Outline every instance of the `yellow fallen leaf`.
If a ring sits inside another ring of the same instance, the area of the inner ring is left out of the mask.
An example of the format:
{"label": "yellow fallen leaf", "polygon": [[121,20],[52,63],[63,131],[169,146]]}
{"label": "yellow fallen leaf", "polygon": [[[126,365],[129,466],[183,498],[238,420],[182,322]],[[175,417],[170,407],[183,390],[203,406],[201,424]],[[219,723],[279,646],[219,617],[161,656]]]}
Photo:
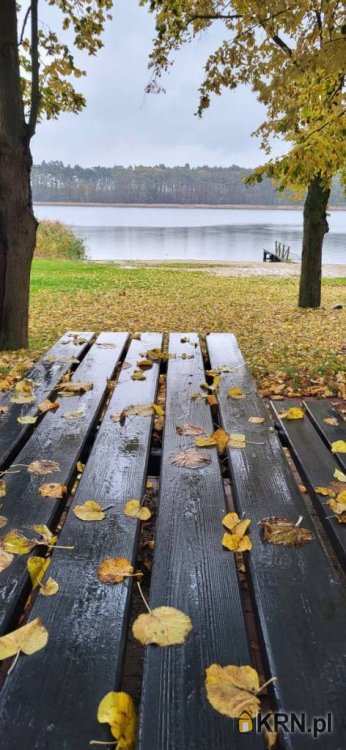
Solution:
{"label": "yellow fallen leaf", "polygon": [[97,719],[99,723],[105,723],[109,724],[112,735],[117,741],[117,748],[120,750],[134,750],[137,730],[137,717],[134,703],[130,695],[124,692],[108,692],[101,701],[98,707]]}
{"label": "yellow fallen leaf", "polygon": [[97,572],[98,577],[101,582],[110,584],[122,582],[125,578],[133,576],[134,572],[134,569],[130,561],[125,558],[119,558],[108,558],[104,560],[98,565]]}
{"label": "yellow fallen leaf", "polygon": [[182,425],[178,425],[176,426],[176,430],[177,434],[185,436],[194,436],[203,435],[205,431],[202,427],[194,425],[190,423],[185,423]]}
{"label": "yellow fallen leaf", "polygon": [[190,617],[179,610],[172,607],[164,606],[152,609],[150,613],[141,614],[133,623],[132,630],[134,637],[144,645],[148,645],[153,643],[162,646],[167,646],[183,644],[192,628],[192,623]]}
{"label": "yellow fallen leaf", "polygon": [[12,562],[14,558],[14,555],[9,553],[0,547],[0,573],[8,567]]}
{"label": "yellow fallen leaf", "polygon": [[265,418],[263,417],[255,416],[251,416],[253,417],[249,417],[248,422],[252,424],[261,424],[265,422]]}
{"label": "yellow fallen leaf", "polygon": [[333,477],[338,481],[343,483],[346,482],[346,474],[344,473],[340,470],[336,468],[334,472]]}
{"label": "yellow fallen leaf", "polygon": [[142,359],[137,362],[137,367],[144,370],[149,369],[151,369],[153,366],[153,361],[149,359]]}
{"label": "yellow fallen leaf", "polygon": [[32,462],[28,465],[27,470],[31,473],[39,475],[45,475],[59,471],[60,471],[60,465],[56,461],[48,460],[42,459],[44,460],[36,460]]}
{"label": "yellow fallen leaf", "polygon": [[48,639],[48,632],[38,617],[27,624],[4,636],[0,637],[0,661],[15,655],[19,652],[30,655],[40,650],[46,646]]}
{"label": "yellow fallen leaf", "polygon": [[35,541],[29,539],[23,535],[19,530],[13,529],[5,535],[5,536],[2,540],[2,546],[5,551],[14,554],[19,555],[28,554],[32,550],[35,545]]}
{"label": "yellow fallen leaf", "polygon": [[332,453],[346,453],[346,441],[344,440],[337,440],[339,441],[334,441],[331,445],[331,449]]}
{"label": "yellow fallen leaf", "polygon": [[50,564],[50,559],[46,559],[42,557],[34,556],[27,560],[27,568],[32,582],[33,588],[36,588],[41,582]]}
{"label": "yellow fallen leaf", "polygon": [[69,420],[79,419],[85,416],[85,410],[82,408],[79,409],[63,413],[63,417],[64,419]]}
{"label": "yellow fallen leaf", "polygon": [[334,490],[328,487],[320,486],[316,486],[314,489],[316,493],[321,495],[324,496],[335,497],[336,494]]}
{"label": "yellow fallen leaf", "polygon": [[40,594],[44,596],[52,596],[59,592],[59,584],[53,578],[49,577],[47,581],[43,584],[41,584],[40,589]]}
{"label": "yellow fallen leaf", "polygon": [[105,519],[106,514],[99,503],[94,500],[87,500],[83,505],[77,505],[73,508],[73,512],[76,517],[83,521],[101,521]]}
{"label": "yellow fallen leaf", "polygon": [[141,370],[136,370],[132,373],[131,378],[131,379],[137,381],[141,381],[146,380],[146,378],[144,374]]}
{"label": "yellow fallen leaf", "polygon": [[48,399],[46,399],[38,405],[38,409],[41,413],[45,413],[49,411],[54,411],[58,409],[60,405],[57,401],[53,402]]}
{"label": "yellow fallen leaf", "polygon": [[310,530],[298,526],[292,522],[285,518],[275,517],[269,517],[260,522],[264,541],[277,545],[292,546],[301,546],[313,539],[313,536]]}
{"label": "yellow fallen leaf", "polygon": [[17,417],[17,421],[18,423],[23,425],[30,424],[34,424],[36,423],[38,418],[34,416],[26,415],[27,416],[23,416]]}
{"label": "yellow fallen leaf", "polygon": [[6,496],[6,490],[7,492],[6,483],[4,480],[0,479],[0,497],[2,497]]}
{"label": "yellow fallen leaf", "polygon": [[232,387],[227,391],[227,395],[229,398],[238,399],[245,399],[245,395],[241,388],[237,387]]}
{"label": "yellow fallen leaf", "polygon": [[66,395],[82,395],[93,388],[93,384],[89,382],[82,382],[77,381],[73,382],[68,382],[62,383],[58,386],[58,390],[59,394]]}
{"label": "yellow fallen leaf", "polygon": [[67,491],[67,486],[59,483],[44,483],[39,488],[39,494],[44,497],[54,498],[59,499],[63,498]]}
{"label": "yellow fallen leaf", "polygon": [[231,448],[245,448],[246,446],[246,439],[245,434],[239,433],[230,433],[229,439],[229,444]]}
{"label": "yellow fallen leaf", "polygon": [[209,436],[205,437],[197,437],[195,441],[196,446],[200,448],[217,447],[219,453],[222,454],[229,443],[230,435],[221,428],[220,428],[215,431]]}
{"label": "yellow fallen leaf", "polygon": [[57,536],[55,536],[45,524],[36,524],[31,528],[42,537],[42,542],[43,542],[48,545],[46,546],[51,546],[55,544],[57,540]]}
{"label": "yellow fallen leaf", "polygon": [[165,414],[163,406],[159,405],[161,404],[155,404],[154,402],[153,407],[153,408],[155,416],[160,417],[164,417]]}
{"label": "yellow fallen leaf", "polygon": [[0,515],[0,528],[2,528],[6,526],[8,522],[8,518],[2,515]]}
{"label": "yellow fallen leaf", "polygon": [[222,541],[223,546],[231,551],[236,552],[241,552],[250,551],[252,548],[252,543],[248,535],[244,534],[239,535],[235,533],[230,533],[226,532],[223,536]]}
{"label": "yellow fallen leaf", "polygon": [[171,463],[181,467],[193,469],[197,468],[201,468],[207,464],[211,463],[211,459],[208,455],[203,455],[202,452],[195,449],[187,449],[180,452],[173,456],[170,461]]}
{"label": "yellow fallen leaf", "polygon": [[15,392],[28,395],[32,395],[34,385],[32,380],[26,378],[16,383],[15,388]]}
{"label": "yellow fallen leaf", "polygon": [[279,414],[279,417],[284,419],[293,420],[303,419],[304,417],[304,411],[302,408],[298,407],[290,407],[289,409],[284,412]]}
{"label": "yellow fallen leaf", "polygon": [[323,419],[323,423],[324,422],[329,425],[334,426],[338,426],[339,422],[337,418],[333,417],[327,417]]}
{"label": "yellow fallen leaf", "polygon": [[152,515],[151,511],[146,507],[140,505],[140,501],[136,499],[128,500],[124,507],[124,514],[129,517],[135,518],[142,521],[146,521],[150,519]]}
{"label": "yellow fallen leaf", "polygon": [[260,688],[258,674],[251,666],[239,666],[231,665],[223,667],[218,664],[213,664],[206,669],[206,679],[205,683],[208,700],[215,710],[222,714],[232,718],[238,718],[245,712],[251,717],[256,717],[259,713],[261,704],[257,694]]}
{"label": "yellow fallen leaf", "polygon": [[167,353],[161,351],[160,349],[154,348],[155,349],[148,350],[146,353],[146,358],[150,359],[154,361],[166,361],[172,356]]}

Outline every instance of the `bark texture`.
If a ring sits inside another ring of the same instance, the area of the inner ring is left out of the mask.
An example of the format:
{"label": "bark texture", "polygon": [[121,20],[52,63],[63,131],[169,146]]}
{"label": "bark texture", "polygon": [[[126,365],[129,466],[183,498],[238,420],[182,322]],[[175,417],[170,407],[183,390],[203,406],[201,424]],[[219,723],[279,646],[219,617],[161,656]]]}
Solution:
{"label": "bark texture", "polygon": [[304,207],[304,226],[302,260],[299,295],[299,306],[306,308],[318,308],[321,303],[321,281],[322,259],[322,251],[324,236],[329,230],[327,219],[327,209],[330,192],[330,187],[328,187],[322,182],[321,178],[317,176],[309,185]]}

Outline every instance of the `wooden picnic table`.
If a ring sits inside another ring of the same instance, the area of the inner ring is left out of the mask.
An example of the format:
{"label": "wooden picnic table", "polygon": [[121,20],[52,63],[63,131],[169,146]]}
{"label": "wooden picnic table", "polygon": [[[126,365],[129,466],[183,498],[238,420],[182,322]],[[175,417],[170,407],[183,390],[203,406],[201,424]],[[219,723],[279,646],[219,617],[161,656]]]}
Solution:
{"label": "wooden picnic table", "polygon": [[[344,716],[346,671],[345,648],[346,599],[345,591],[346,525],[339,522],[316,487],[335,487],[334,470],[346,471],[346,454],[331,452],[335,441],[346,440],[345,421],[328,400],[276,401],[269,404],[260,399],[233,334],[213,332],[203,340],[195,333],[139,333],[66,333],[27,375],[33,382],[34,401],[22,404],[12,402],[13,394],[3,394],[0,403],[0,464],[6,486],[0,512],[7,520],[0,532],[0,553],[6,533],[17,528],[30,537],[32,526],[43,523],[59,538],[56,547],[37,546],[29,555],[18,554],[0,574],[0,638],[39,617],[49,633],[47,645],[35,653],[0,662],[0,727],[4,750],[87,750],[91,741],[112,742],[108,725],[97,723],[97,708],[105,693],[133,689],[140,714],[136,750],[254,750],[265,747],[263,736],[255,731],[240,733],[238,722],[216,711],[207,700],[204,671],[212,664],[254,666],[262,682],[276,678],[261,695],[263,712],[306,714],[308,724],[316,717],[331,715],[329,730],[318,738],[322,750],[346,750],[346,725]],[[144,574],[142,585],[152,609],[163,606],[175,607],[191,617],[192,629],[183,645],[141,647],[131,635],[131,622],[145,609],[133,576],[116,585],[102,584],[97,575],[98,565],[106,558],[125,558]],[[176,457],[195,446],[195,436],[186,434],[186,425],[198,426],[207,436],[220,427],[230,434],[245,435],[244,447],[237,448],[230,442],[221,456],[215,447],[195,448],[206,458],[203,465],[192,469],[176,464]],[[302,547],[264,543],[259,522],[270,516],[283,517],[311,531],[313,539]],[[235,554],[221,546],[224,514],[232,510],[250,520],[251,551]],[[32,584],[26,563],[32,554],[50,557],[49,575],[60,584],[55,596],[42,596]],[[278,748],[295,750],[317,747],[312,731],[280,731]],[[75,516],[75,507],[92,498],[107,510],[102,522],[84,522]],[[145,524],[124,514],[124,504],[136,497],[155,512]],[[36,460],[57,462],[56,471],[47,477],[29,472],[27,466]],[[45,481],[67,486],[62,498],[41,497],[38,489]],[[82,394],[58,393],[62,382],[93,384]],[[153,366],[141,371],[144,379],[132,379],[140,360],[150,357]],[[304,408],[304,418],[289,420],[282,415],[292,406]],[[59,401],[59,408],[41,413],[37,406],[44,400]],[[153,567],[145,552],[153,548]],[[36,422],[22,421],[22,417],[38,417]]]}

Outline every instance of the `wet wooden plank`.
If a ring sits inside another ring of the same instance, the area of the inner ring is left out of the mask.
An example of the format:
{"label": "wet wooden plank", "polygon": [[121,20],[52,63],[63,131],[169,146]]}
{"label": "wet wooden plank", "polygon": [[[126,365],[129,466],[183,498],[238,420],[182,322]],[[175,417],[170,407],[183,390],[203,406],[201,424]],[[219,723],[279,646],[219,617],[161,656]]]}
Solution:
{"label": "wet wooden plank", "polygon": [[[238,512],[252,519],[250,534],[254,547],[247,557],[255,604],[257,611],[270,674],[279,678],[273,689],[279,711],[305,711],[309,717],[334,713],[334,735],[323,735],[323,750],[342,750],[344,734],[343,719],[344,689],[346,670],[344,628],[346,613],[346,599],[343,579],[339,579],[317,539],[300,548],[290,548],[262,543],[257,523],[265,517],[275,515],[297,520],[300,515],[304,516],[304,526],[314,530],[304,502],[296,486],[263,402],[257,395],[254,383],[246,367],[235,338],[230,334],[212,334],[206,338],[212,367],[229,366],[233,371],[223,375],[219,395],[222,425],[229,433],[244,433],[248,442],[245,449],[228,449],[228,455],[233,484],[233,492]],[[283,745],[296,750],[305,750],[315,744],[310,733],[283,736]],[[240,387],[246,395],[246,399],[236,400],[226,397],[229,387]],[[265,417],[265,424],[255,425],[248,422],[249,416]]]}
{"label": "wet wooden plank", "polygon": [[[49,738],[49,750],[77,750],[88,747],[91,739],[107,740],[110,736],[108,728],[97,723],[96,718],[98,703],[107,691],[119,689],[123,654],[126,637],[127,613],[131,589],[131,578],[116,586],[100,584],[96,575],[97,564],[107,557],[125,557],[135,563],[138,522],[123,515],[123,506],[128,498],[141,498],[144,490],[152,421],[151,417],[129,416],[123,426],[111,420],[111,415],[133,404],[150,404],[155,401],[159,372],[157,363],[146,372],[146,381],[132,381],[131,375],[141,352],[161,346],[162,336],[158,334],[142,334],[141,341],[133,340],[126,358],[132,366],[121,371],[117,385],[104,417],[76,494],[72,507],[89,499],[97,499],[103,507],[111,506],[104,521],[97,523],[82,523],[70,510],[59,540],[60,544],[76,546],[74,552],[56,550],[48,573],[59,582],[60,592],[53,598],[37,597],[30,618],[41,617],[49,632],[49,640],[46,648],[31,658],[21,658],[13,673],[8,677],[0,697],[0,723],[6,738],[6,750],[16,750],[24,742],[36,750],[46,750]],[[36,691],[31,691],[28,686],[40,684],[39,701]]]}
{"label": "wet wooden plank", "polygon": [[[314,424],[329,448],[333,442],[340,440],[346,440],[346,422],[341,417],[337,410],[331,404],[330,400],[310,399],[306,399],[304,403],[308,413]],[[335,453],[334,456],[339,463],[343,471],[346,472],[346,453]],[[338,425],[328,425],[324,420],[331,417],[338,419]]]}
{"label": "wet wooden plank", "polygon": [[304,406],[300,400],[289,400],[276,403],[272,402],[272,406],[278,422],[288,442],[294,460],[309,490],[314,504],[329,535],[342,564],[346,565],[346,525],[339,524],[333,516],[333,512],[327,504],[328,498],[320,495],[313,490],[317,487],[328,487],[334,481],[333,477],[335,469],[339,468],[338,462],[322,439],[307,415],[301,420],[286,420],[280,418],[280,414],[292,406]]}
{"label": "wet wooden plank", "polygon": [[35,382],[35,402],[31,404],[20,405],[11,402],[13,391],[1,395],[0,406],[8,407],[8,412],[0,415],[0,469],[8,465],[13,459],[33,430],[33,425],[22,425],[16,421],[18,417],[37,415],[37,406],[53,392],[56,385],[65,373],[69,371],[74,364],[73,360],[79,359],[90,344],[94,334],[89,332],[72,333],[67,332],[52,348],[39,359],[25,376]]}
{"label": "wet wooden plank", "polygon": [[[241,736],[234,727],[232,721],[215,712],[207,700],[204,685],[206,667],[215,662],[222,664],[248,664],[250,660],[234,560],[233,556],[222,548],[222,518],[226,511],[223,485],[216,451],[208,449],[204,455],[210,455],[211,463],[203,468],[194,470],[179,467],[171,463],[171,459],[181,450],[194,445],[194,438],[178,435],[175,426],[188,422],[201,426],[209,433],[212,429],[210,409],[204,400],[192,400],[191,396],[205,379],[203,363],[196,334],[171,334],[169,352],[177,357],[168,362],[166,417],[161,475],[159,511],[157,520],[155,553],[151,584],[150,604],[152,608],[162,605],[177,607],[191,617],[193,629],[184,645],[165,648],[149,647],[146,652],[138,746],[138,750],[172,750],[183,748],[187,750],[233,750],[241,746]],[[262,747],[262,740],[253,734],[246,737],[247,748]],[[182,355],[193,355],[193,359],[183,359]]]}
{"label": "wet wooden plank", "polygon": [[[41,484],[48,482],[60,483],[69,486],[74,476],[76,464],[94,424],[106,393],[107,379],[111,377],[122,353],[128,337],[126,333],[101,334],[73,375],[72,382],[92,382],[94,387],[82,396],[59,396],[60,408],[55,412],[48,412],[16,459],[16,464],[24,464],[19,469],[19,473],[6,475],[7,493],[2,500],[1,513],[8,518],[8,524],[2,531],[1,536],[14,527],[26,530],[28,536],[34,533],[29,528],[35,524],[46,524],[50,526],[61,513],[64,506],[64,501],[40,497],[38,490]],[[15,614],[28,581],[26,570],[26,556],[17,556],[10,566],[0,574],[0,632],[7,630]],[[59,465],[60,470],[47,476],[40,476],[28,472],[24,466],[37,459],[55,460]],[[82,416],[75,419],[66,419],[63,415],[80,410],[84,411]]]}

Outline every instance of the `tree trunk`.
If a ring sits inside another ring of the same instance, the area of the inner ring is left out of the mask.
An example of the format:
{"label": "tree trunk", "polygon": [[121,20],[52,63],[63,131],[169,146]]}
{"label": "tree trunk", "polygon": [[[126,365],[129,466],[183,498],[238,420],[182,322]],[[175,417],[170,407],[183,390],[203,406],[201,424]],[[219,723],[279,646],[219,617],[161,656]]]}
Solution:
{"label": "tree trunk", "polygon": [[30,138],[25,121],[20,82],[17,36],[17,11],[16,0],[0,0],[0,349],[15,349],[28,347],[28,312],[30,271],[36,236],[36,222],[33,215],[30,176],[31,169]]}
{"label": "tree trunk", "polygon": [[321,281],[322,259],[322,249],[324,236],[329,230],[327,219],[327,208],[330,192],[330,187],[325,185],[318,175],[309,185],[304,207],[304,221],[303,244],[302,259],[299,294],[299,306],[306,308],[319,308],[321,301]]}

